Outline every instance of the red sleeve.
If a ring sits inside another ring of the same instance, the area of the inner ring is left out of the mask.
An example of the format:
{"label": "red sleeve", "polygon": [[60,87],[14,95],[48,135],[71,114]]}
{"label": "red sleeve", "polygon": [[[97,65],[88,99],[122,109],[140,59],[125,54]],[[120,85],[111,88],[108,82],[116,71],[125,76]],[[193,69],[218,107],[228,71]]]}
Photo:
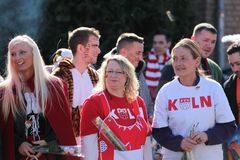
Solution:
{"label": "red sleeve", "polygon": [[[50,84],[48,84],[49,90],[50,92],[46,106],[46,115],[48,120],[56,135],[59,139],[60,143],[64,145],[74,145],[76,144],[75,139],[74,133],[73,133],[71,117],[70,115],[69,104],[67,100],[67,97],[64,91],[64,86],[60,80],[56,79]],[[67,137],[65,136],[68,135]]]}
{"label": "red sleeve", "polygon": [[144,101],[139,95],[138,97],[138,101],[140,108],[141,106],[143,111],[144,117],[144,118],[148,126],[148,136],[151,135],[152,130],[151,132],[151,126],[148,120],[148,118],[147,109]]}
{"label": "red sleeve", "polygon": [[80,129],[80,135],[83,136],[89,135],[91,134],[98,133],[98,129],[95,124],[94,121],[95,120],[97,116],[99,116],[103,119],[105,118],[102,110],[102,106],[101,102],[100,97],[96,94],[90,97],[91,98],[86,99],[83,105],[81,110]]}
{"label": "red sleeve", "polygon": [[[64,91],[64,86],[60,80],[58,79],[57,79],[48,84],[50,94],[48,98],[46,109],[46,116],[61,145],[77,145],[73,130],[72,126],[72,122],[70,114],[70,107],[68,102],[67,97]],[[66,159],[70,160],[79,160],[79,158],[77,157],[68,156],[64,156],[64,160]]]}

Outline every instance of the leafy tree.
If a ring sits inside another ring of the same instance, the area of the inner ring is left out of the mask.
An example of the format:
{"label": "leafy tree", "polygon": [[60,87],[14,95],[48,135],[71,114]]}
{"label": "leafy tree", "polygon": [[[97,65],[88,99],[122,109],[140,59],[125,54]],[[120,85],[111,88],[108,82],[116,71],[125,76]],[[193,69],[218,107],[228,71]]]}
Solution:
{"label": "leafy tree", "polygon": [[[18,10],[19,14],[11,17],[17,21],[16,26],[26,26],[21,29],[10,25],[2,30],[2,26],[0,25],[2,31],[4,31],[5,38],[13,37],[13,35],[21,33],[26,33],[33,37],[37,42],[44,58],[44,59],[47,64],[51,63],[53,53],[59,48],[64,47],[68,47],[67,40],[69,31],[71,31],[80,26],[96,27],[100,31],[101,35],[100,45],[102,53],[99,57],[99,65],[103,55],[112,49],[115,45],[118,36],[124,32],[133,32],[145,38],[145,54],[151,48],[152,42],[152,36],[156,29],[160,28],[164,28],[171,32],[173,42],[177,42],[181,38],[190,36],[194,25],[196,24],[197,20],[194,13],[195,8],[193,6],[192,1],[186,0],[100,0],[102,1],[96,0],[43,0],[39,1],[29,0],[22,0],[17,3],[21,8]],[[34,5],[41,6],[41,16],[34,16],[30,11],[35,11]],[[2,7],[4,13],[7,10],[3,8],[10,8],[16,0],[10,0],[6,7]],[[174,17],[175,21],[170,21],[170,20],[165,12],[170,11]],[[6,44],[9,40],[4,40],[0,45],[4,49],[3,53],[6,53]],[[18,19],[20,13],[24,13],[25,20]],[[35,29],[38,34],[33,34],[29,29]],[[0,61],[4,62],[6,57],[1,56]],[[34,19],[35,25],[31,25],[34,21],[28,21],[30,18]],[[30,3],[33,7],[28,7]],[[24,23],[29,22],[28,26]],[[27,7],[23,7],[25,4]]]}

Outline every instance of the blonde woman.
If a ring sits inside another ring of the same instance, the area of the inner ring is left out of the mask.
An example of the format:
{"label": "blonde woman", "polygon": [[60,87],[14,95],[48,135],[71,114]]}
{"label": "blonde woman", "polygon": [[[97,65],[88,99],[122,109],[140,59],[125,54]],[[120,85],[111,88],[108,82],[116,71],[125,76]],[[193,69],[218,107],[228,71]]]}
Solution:
{"label": "blonde woman", "polygon": [[184,151],[192,153],[192,159],[197,160],[211,159],[212,160],[223,160],[222,144],[233,134],[236,128],[233,115],[230,109],[227,99],[221,86],[218,82],[205,77],[198,69],[201,61],[199,46],[189,39],[183,39],[177,43],[172,50],[172,58],[174,71],[177,77],[172,81],[164,85],[160,90],[157,96],[155,103],[153,123],[153,136],[163,147],[161,152],[163,155],[163,160],[181,160]]}
{"label": "blonde woman", "polygon": [[[100,80],[96,87],[96,93],[87,99],[84,103],[81,114],[80,128],[80,132],[82,140],[84,153],[87,160],[95,160],[99,159],[104,160],[120,160],[124,159],[139,160],[150,160],[148,147],[150,147],[149,138],[147,138],[150,133],[147,117],[147,113],[145,103],[138,95],[139,85],[134,71],[134,67],[125,57],[118,55],[110,56],[102,63],[101,72]],[[94,121],[99,116],[124,145],[126,150],[122,151],[117,150],[113,143],[107,139],[103,130],[95,126]]]}
{"label": "blonde woman", "polygon": [[[3,159],[12,160],[24,160],[28,157],[30,159],[34,157],[40,160],[51,160],[55,159],[55,156],[46,154],[37,153],[31,148],[35,145],[43,145],[52,142],[56,142],[62,145],[76,145],[70,116],[69,105],[65,94],[66,92],[66,86],[59,79],[49,74],[44,68],[44,64],[37,45],[28,35],[20,35],[13,38],[8,45],[8,59],[7,70],[8,74],[5,80],[0,85],[0,102],[1,132],[2,130],[1,139],[3,144],[2,147]],[[67,159],[67,157],[60,157],[63,159]],[[75,159],[73,156],[71,159]]]}

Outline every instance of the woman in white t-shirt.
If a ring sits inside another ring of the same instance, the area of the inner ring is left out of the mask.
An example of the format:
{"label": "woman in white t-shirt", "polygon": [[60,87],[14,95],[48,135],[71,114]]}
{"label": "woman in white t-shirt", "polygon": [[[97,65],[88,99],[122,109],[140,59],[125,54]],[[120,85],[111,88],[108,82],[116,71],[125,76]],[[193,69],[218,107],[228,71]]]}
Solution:
{"label": "woman in white t-shirt", "polygon": [[220,84],[215,81],[205,77],[199,70],[199,66],[201,61],[199,48],[191,39],[183,39],[176,44],[172,50],[173,67],[176,77],[174,80],[164,85],[160,90],[156,98],[154,116],[152,127],[153,127],[153,137],[163,146],[162,149],[163,160],[181,160],[185,151],[189,152],[192,157],[196,160],[210,159],[223,160],[222,146],[221,144],[227,140],[234,132],[236,128],[234,118],[223,90]]}

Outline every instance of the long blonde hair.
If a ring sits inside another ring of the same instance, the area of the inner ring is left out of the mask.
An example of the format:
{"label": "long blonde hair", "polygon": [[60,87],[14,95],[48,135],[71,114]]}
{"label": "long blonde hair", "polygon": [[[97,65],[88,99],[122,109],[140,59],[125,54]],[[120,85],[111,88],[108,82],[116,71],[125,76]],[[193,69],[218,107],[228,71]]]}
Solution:
{"label": "long blonde hair", "polygon": [[2,98],[2,109],[5,120],[9,116],[10,112],[10,110],[14,117],[16,117],[16,114],[20,112],[21,110],[25,110],[25,105],[24,98],[22,92],[22,84],[19,76],[17,72],[11,63],[11,59],[10,48],[18,44],[23,43],[27,44],[32,50],[33,57],[34,79],[34,92],[38,103],[41,107],[43,115],[44,114],[46,107],[47,98],[49,94],[49,93],[46,82],[52,77],[47,71],[44,67],[44,62],[41,56],[39,49],[37,45],[33,39],[26,35],[20,35],[15,37],[10,41],[8,45],[7,72],[7,76],[5,80],[0,85],[1,88],[4,88],[4,92]]}
{"label": "long blonde hair", "polygon": [[93,90],[96,92],[106,89],[106,70],[107,66],[110,61],[116,61],[122,69],[125,74],[126,74],[127,78],[126,84],[125,85],[124,92],[125,96],[130,103],[134,101],[138,95],[139,86],[139,82],[138,81],[135,73],[135,69],[133,65],[129,62],[129,60],[124,57],[120,55],[114,55],[110,56],[102,63],[101,68],[100,78],[95,89]]}

